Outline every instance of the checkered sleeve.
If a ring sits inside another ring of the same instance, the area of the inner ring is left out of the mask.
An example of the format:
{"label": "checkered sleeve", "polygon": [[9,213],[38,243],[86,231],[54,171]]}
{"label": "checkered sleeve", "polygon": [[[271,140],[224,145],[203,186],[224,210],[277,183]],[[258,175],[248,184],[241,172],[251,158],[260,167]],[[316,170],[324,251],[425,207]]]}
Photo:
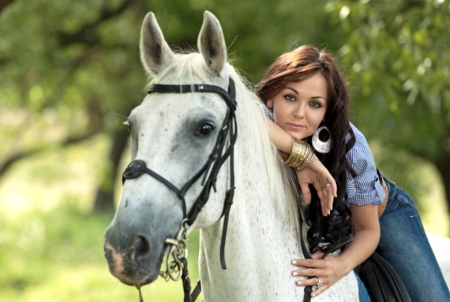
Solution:
{"label": "checkered sleeve", "polygon": [[350,149],[346,155],[348,161],[356,173],[355,178],[346,169],[347,185],[348,203],[356,205],[364,205],[372,203],[376,205],[380,205],[385,196],[377,172],[373,156],[364,135],[352,124],[350,125],[355,135],[355,145]]}

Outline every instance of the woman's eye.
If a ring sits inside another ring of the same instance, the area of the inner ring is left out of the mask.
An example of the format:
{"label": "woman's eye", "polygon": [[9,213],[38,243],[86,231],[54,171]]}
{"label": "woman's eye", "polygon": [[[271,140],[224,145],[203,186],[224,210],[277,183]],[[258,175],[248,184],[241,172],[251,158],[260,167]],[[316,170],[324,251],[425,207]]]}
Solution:
{"label": "woman's eye", "polygon": [[197,134],[204,136],[208,135],[210,133],[214,130],[214,126],[208,123],[204,123],[206,124],[202,124],[197,130]]}
{"label": "woman's eye", "polygon": [[310,102],[310,105],[313,107],[317,108],[321,108],[322,107],[320,103],[316,102]]}
{"label": "woman's eye", "polygon": [[296,100],[294,96],[290,95],[285,95],[284,98],[289,101],[295,101]]}

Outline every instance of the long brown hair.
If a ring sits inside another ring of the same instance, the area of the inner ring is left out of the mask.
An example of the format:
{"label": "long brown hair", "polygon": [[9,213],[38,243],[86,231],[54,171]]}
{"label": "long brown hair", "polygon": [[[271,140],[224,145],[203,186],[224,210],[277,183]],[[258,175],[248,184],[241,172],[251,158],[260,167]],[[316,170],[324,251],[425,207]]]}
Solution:
{"label": "long brown hair", "polygon": [[[351,213],[347,205],[346,180],[346,169],[354,177],[355,173],[346,158],[346,153],[352,148],[355,143],[354,135],[349,123],[348,111],[349,99],[347,88],[341,72],[332,56],[324,50],[320,50],[312,46],[306,45],[297,48],[278,57],[269,67],[261,80],[256,86],[256,93],[266,105],[268,100],[272,100],[287,83],[302,81],[318,73],[322,74],[327,83],[327,108],[322,125],[326,126],[330,132],[332,149],[326,154],[315,153],[334,178],[338,189],[337,196],[334,200],[332,214],[326,217],[322,216],[320,201],[314,188],[310,186],[312,201],[308,208],[306,215],[307,222],[310,226],[308,237],[311,251],[316,251],[321,246],[341,240],[351,232]],[[312,138],[306,138],[309,143]]]}

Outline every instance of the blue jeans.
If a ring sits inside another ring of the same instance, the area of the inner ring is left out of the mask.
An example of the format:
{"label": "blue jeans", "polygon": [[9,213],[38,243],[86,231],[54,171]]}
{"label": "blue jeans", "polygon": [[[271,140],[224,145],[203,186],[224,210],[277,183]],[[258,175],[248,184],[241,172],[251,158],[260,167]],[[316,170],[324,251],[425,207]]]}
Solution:
{"label": "blue jeans", "polygon": [[450,293],[426,235],[416,207],[411,197],[393,182],[386,178],[384,178],[389,191],[389,198],[384,212],[380,219],[381,237],[379,244],[382,250],[381,256],[390,264],[391,264],[404,283],[413,302],[430,301],[436,302],[441,301],[450,301]]}
{"label": "blue jeans", "polygon": [[371,299],[366,288],[364,284],[357,273],[355,272],[354,272],[356,276],[358,282],[359,298],[360,302],[371,302]]}

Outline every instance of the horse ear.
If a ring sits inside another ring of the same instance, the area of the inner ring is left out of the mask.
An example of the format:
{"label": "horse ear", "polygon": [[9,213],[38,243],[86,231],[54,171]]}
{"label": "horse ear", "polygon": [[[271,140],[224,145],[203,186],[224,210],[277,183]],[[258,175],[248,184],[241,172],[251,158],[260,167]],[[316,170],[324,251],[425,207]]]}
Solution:
{"label": "horse ear", "polygon": [[151,12],[149,12],[144,19],[143,24],[141,29],[140,48],[141,60],[146,71],[155,74],[155,75],[159,73],[167,61],[168,61],[173,57],[173,53],[168,45],[165,40],[161,30],[156,20],[155,15]]}
{"label": "horse ear", "polygon": [[203,24],[199,34],[198,41],[198,47],[204,59],[207,66],[217,75],[221,72],[224,66],[227,57],[226,48],[225,42],[222,29],[220,24],[217,18],[213,14],[208,11],[205,11]]}

